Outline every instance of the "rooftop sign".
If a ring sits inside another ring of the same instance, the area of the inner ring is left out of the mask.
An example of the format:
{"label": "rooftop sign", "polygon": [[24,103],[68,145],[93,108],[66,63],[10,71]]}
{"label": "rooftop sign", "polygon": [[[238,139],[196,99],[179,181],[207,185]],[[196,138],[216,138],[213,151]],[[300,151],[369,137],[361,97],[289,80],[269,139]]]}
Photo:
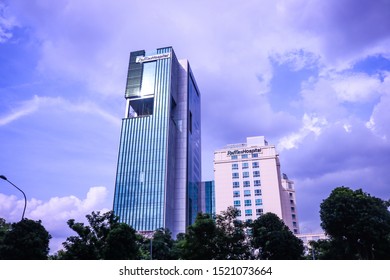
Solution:
{"label": "rooftop sign", "polygon": [[250,153],[260,153],[261,151],[261,149],[259,148],[254,148],[252,149],[236,150],[232,151],[228,151],[227,154],[228,156],[233,155],[245,154]]}
{"label": "rooftop sign", "polygon": [[140,56],[136,57],[136,63],[141,63],[148,62],[156,60],[164,59],[172,57],[170,52],[167,53],[158,54],[147,56]]}

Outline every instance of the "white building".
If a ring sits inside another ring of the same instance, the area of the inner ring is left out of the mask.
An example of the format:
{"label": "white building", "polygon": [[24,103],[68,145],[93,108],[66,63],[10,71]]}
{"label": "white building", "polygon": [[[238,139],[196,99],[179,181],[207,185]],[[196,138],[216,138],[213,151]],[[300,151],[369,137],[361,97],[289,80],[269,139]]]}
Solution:
{"label": "white building", "polygon": [[294,234],[298,234],[299,230],[294,187],[293,181],[289,180],[286,175],[281,176],[279,158],[274,145],[269,145],[263,136],[256,137],[248,137],[246,143],[229,145],[224,148],[214,152],[215,207],[216,213],[226,210],[229,206],[233,206],[240,210],[239,220],[254,220],[264,213],[269,212],[274,213],[281,218]]}
{"label": "white building", "polygon": [[[304,247],[306,256],[307,255],[310,253],[311,246],[310,243],[311,241],[326,240],[328,239],[328,237],[324,232],[321,232],[317,233],[311,233],[297,234],[296,236],[300,239],[302,240]],[[312,250],[312,256],[313,260],[315,258],[314,253]]]}

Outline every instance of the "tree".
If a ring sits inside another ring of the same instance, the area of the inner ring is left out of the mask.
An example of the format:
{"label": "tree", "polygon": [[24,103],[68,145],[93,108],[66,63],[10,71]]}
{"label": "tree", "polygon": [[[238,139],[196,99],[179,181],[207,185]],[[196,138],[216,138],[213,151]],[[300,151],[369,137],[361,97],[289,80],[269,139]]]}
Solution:
{"label": "tree", "polygon": [[6,220],[2,218],[0,218],[0,247],[1,247],[4,237],[7,231],[11,229],[11,224],[6,222]]}
{"label": "tree", "polygon": [[218,250],[218,247],[216,243],[217,237],[217,229],[216,224],[209,214],[199,213],[196,218],[195,222],[187,228],[187,232],[182,240],[180,240],[178,245],[180,249],[181,254],[180,258],[190,260],[192,259],[197,260],[211,260],[216,258]]}
{"label": "tree", "polygon": [[63,259],[85,260],[106,259],[135,259],[138,255],[138,247],[137,238],[135,230],[126,224],[118,222],[118,218],[112,211],[101,214],[100,212],[93,212],[89,215],[86,216],[89,225],[85,225],[82,223],[76,223],[73,218],[68,221],[69,227],[77,233],[77,236],[68,237],[66,241],[63,244],[65,249],[58,253],[58,258]]}
{"label": "tree", "polygon": [[208,214],[199,213],[193,225],[189,226],[186,234],[178,239],[175,249],[183,259],[213,260],[225,260],[250,259],[249,245],[247,244],[247,240],[245,232],[245,224],[237,219],[238,211],[233,207],[229,207],[228,209],[215,217],[215,220]]}
{"label": "tree", "polygon": [[249,259],[250,257],[249,245],[247,241],[245,230],[245,223],[237,219],[239,211],[233,207],[229,207],[226,211],[222,211],[220,215],[216,215],[217,237],[216,242],[218,246],[218,253],[215,259],[228,260],[232,260]]}
{"label": "tree", "polygon": [[303,258],[304,251],[303,242],[293,234],[280,218],[275,213],[266,213],[258,218],[251,224],[252,232],[252,245],[254,249],[258,251],[256,258],[258,259],[281,260],[295,260]]}
{"label": "tree", "polygon": [[[12,224],[3,235],[0,247],[0,259],[15,260],[44,260],[48,258],[49,248],[49,241],[51,237],[42,224],[41,221],[34,221],[26,218],[18,222]],[[4,229],[5,222],[3,219],[2,226]]]}
{"label": "tree", "polygon": [[325,254],[325,257],[337,259],[388,259],[390,256],[390,213],[388,210],[389,202],[383,200],[372,196],[364,192],[360,189],[354,191],[346,187],[338,187],[333,190],[328,198],[321,203],[320,208],[321,226],[330,238],[330,245],[332,254]]}
{"label": "tree", "polygon": [[151,251],[152,249],[152,256],[150,256],[154,259],[161,260],[170,260],[177,259],[177,257],[174,252],[173,249],[175,241],[172,238],[172,234],[169,229],[165,228],[161,228],[159,229],[158,229],[154,232],[153,237],[149,242],[152,242]]}

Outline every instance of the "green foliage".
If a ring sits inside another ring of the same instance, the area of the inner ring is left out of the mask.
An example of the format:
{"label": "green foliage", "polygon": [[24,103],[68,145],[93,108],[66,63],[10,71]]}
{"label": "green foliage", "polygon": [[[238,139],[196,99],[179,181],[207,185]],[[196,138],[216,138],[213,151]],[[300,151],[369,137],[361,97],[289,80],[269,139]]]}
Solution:
{"label": "green foliage", "polygon": [[279,217],[273,213],[266,213],[258,218],[251,224],[252,232],[252,246],[257,251],[256,258],[258,259],[281,260],[297,260],[303,258],[304,249],[302,241],[294,235]]}
{"label": "green foliage", "polygon": [[107,236],[103,250],[102,254],[104,259],[109,260],[137,259],[139,246],[137,242],[136,231],[131,227],[124,223],[120,223],[111,229]]}
{"label": "green foliage", "polygon": [[11,224],[6,222],[6,220],[2,218],[0,218],[0,251],[1,249],[2,243],[5,235],[7,231],[11,229]]}
{"label": "green foliage", "polygon": [[63,243],[64,249],[58,253],[58,259],[83,260],[112,259],[133,259],[137,258],[138,252],[138,245],[135,230],[126,224],[118,222],[118,217],[116,217],[112,211],[101,214],[100,212],[92,212],[92,214],[86,216],[89,225],[85,225],[82,223],[76,223],[73,218],[68,221],[69,227],[77,233],[77,236],[68,237],[67,240]]}
{"label": "green foliage", "polygon": [[388,210],[389,205],[387,201],[371,196],[360,189],[354,191],[349,188],[343,187],[338,187],[332,191],[329,197],[323,201],[320,207],[321,226],[330,238],[324,249],[324,244],[319,248],[323,253],[322,258],[341,259],[386,259],[390,258],[390,213]]}
{"label": "green foliage", "polygon": [[49,248],[49,241],[51,237],[41,223],[41,221],[34,221],[26,218],[17,223],[13,223],[12,225],[7,224],[4,219],[1,219],[0,224],[0,259],[13,260],[44,260],[48,258]]}
{"label": "green foliage", "polygon": [[235,260],[246,259],[250,258],[250,250],[249,245],[247,241],[245,230],[245,224],[241,221],[237,220],[238,213],[237,209],[233,207],[229,207],[226,211],[221,212],[221,214],[217,215],[216,214],[217,236],[218,253],[215,259],[226,260]]}
{"label": "green foliage", "polygon": [[174,252],[173,248],[175,243],[173,239],[172,238],[172,234],[169,229],[164,228],[160,228],[155,231],[151,240],[149,240],[149,244],[151,242],[152,255],[151,259],[166,260],[172,260],[177,259],[177,257]]}
{"label": "green foliage", "polygon": [[181,237],[177,244],[176,248],[183,259],[212,260],[223,260],[246,259],[250,258],[249,247],[246,241],[245,228],[244,224],[236,219],[238,212],[235,208],[231,207],[224,212],[216,216],[215,221],[210,215],[199,213],[194,224],[188,227],[187,233]]}
{"label": "green foliage", "polygon": [[217,243],[217,229],[216,224],[209,214],[199,213],[193,225],[189,226],[186,233],[183,238],[180,242],[181,254],[181,258],[189,260],[193,259],[196,260],[211,260],[216,258],[218,250]]}

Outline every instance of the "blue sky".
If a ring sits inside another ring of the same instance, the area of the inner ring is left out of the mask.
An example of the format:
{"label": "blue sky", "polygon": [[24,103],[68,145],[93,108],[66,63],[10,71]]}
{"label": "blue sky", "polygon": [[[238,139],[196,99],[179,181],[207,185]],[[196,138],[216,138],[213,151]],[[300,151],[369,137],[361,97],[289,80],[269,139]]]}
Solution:
{"label": "blue sky", "polygon": [[[234,1],[177,1],[119,0],[115,1],[69,0],[48,1],[44,0],[0,0],[0,172],[26,192],[28,198],[27,217],[41,220],[53,236],[52,250],[56,250],[64,239],[73,233],[67,229],[66,221],[71,218],[80,220],[93,210],[111,209],[113,196],[120,126],[125,107],[124,94],[129,51],[173,46],[178,57],[189,59],[202,95],[202,146],[203,180],[210,180],[213,176],[213,151],[228,144],[245,142],[247,136],[265,135],[270,144],[275,144],[280,155],[282,171],[295,181],[300,225],[304,232],[320,231],[319,206],[334,187],[345,185],[354,189],[360,188],[374,196],[389,200],[390,165],[390,2],[365,0],[260,1],[256,0]],[[22,195],[4,181],[0,183],[0,215],[10,221],[20,220],[23,204]]]}

